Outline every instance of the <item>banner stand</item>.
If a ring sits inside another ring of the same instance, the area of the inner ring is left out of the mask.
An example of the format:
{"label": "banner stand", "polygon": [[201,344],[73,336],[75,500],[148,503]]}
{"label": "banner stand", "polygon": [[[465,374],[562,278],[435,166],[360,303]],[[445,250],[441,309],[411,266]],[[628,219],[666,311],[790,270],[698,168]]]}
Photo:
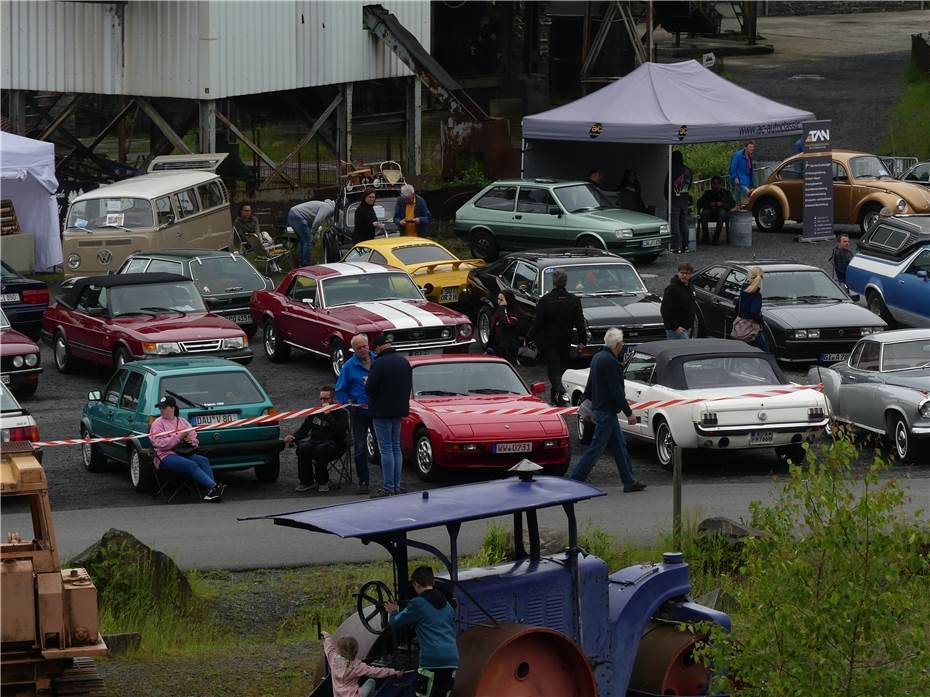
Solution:
{"label": "banner stand", "polygon": [[832,149],[830,137],[830,120],[818,120],[803,123],[803,233],[797,240],[801,242],[814,242],[835,239],[833,226],[834,222],[833,172]]}

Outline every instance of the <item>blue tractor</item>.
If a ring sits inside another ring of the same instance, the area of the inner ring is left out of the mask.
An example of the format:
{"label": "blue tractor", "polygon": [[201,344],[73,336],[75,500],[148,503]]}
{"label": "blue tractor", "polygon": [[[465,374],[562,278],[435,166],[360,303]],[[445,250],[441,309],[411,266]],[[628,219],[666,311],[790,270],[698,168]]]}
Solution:
{"label": "blue tractor", "polygon": [[[349,616],[334,634],[354,636],[359,642],[359,656],[371,664],[406,670],[417,668],[417,649],[414,636],[390,631],[384,604],[395,597],[402,607],[413,592],[407,585],[410,549],[432,554],[445,569],[435,580],[456,608],[460,657],[453,697],[503,697],[532,695],[536,697],[620,697],[628,695],[710,695],[710,672],[694,659],[693,648],[700,637],[679,630],[680,623],[714,622],[730,630],[729,616],[691,601],[688,566],[680,553],[666,553],[660,563],[636,565],[611,573],[604,561],[579,548],[575,504],[605,494],[593,486],[569,479],[521,473],[520,477],[463,485],[268,516],[275,524],[330,534],[383,546],[394,562],[394,589],[379,581],[365,583],[357,594],[357,612]],[[485,568],[459,568],[458,540],[463,523],[512,515],[515,561]],[[561,553],[542,555],[538,511],[562,508],[568,525],[568,547]],[[391,679],[378,686],[378,697],[413,697],[412,676],[411,681]],[[311,697],[323,697],[333,694],[323,658]],[[446,551],[422,539],[437,540],[437,531],[410,537],[432,528],[444,528],[449,540]]]}

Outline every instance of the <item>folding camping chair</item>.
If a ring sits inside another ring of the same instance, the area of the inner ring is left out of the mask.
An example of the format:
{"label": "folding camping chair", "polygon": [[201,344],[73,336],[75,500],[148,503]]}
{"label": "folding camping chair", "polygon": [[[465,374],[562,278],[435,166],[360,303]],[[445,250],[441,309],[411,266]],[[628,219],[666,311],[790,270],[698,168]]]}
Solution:
{"label": "folding camping chair", "polygon": [[139,462],[141,467],[151,467],[154,485],[150,496],[155,499],[165,496],[165,503],[170,503],[177,494],[184,491],[198,499],[203,498],[203,493],[196,481],[188,476],[165,469],[160,469],[155,466],[154,459],[154,450],[150,448],[143,462]]}

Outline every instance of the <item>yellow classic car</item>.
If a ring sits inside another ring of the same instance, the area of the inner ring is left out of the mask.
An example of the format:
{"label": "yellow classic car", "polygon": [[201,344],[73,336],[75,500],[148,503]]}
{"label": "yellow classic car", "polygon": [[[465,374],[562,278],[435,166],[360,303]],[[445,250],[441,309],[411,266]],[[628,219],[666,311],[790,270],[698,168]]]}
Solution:
{"label": "yellow classic car", "polygon": [[470,269],[485,266],[485,262],[478,259],[461,260],[441,245],[429,239],[418,237],[390,237],[369,240],[356,244],[344,257],[343,262],[368,262],[385,265],[406,271],[423,291],[428,300],[447,305],[457,304],[467,283]]}
{"label": "yellow classic car", "polygon": [[[836,223],[858,224],[862,232],[866,232],[884,207],[890,208],[895,214],[930,213],[930,190],[920,185],[899,180],[892,175],[877,156],[854,151],[832,150],[833,174],[834,218]],[[778,232],[786,220],[802,221],[803,215],[804,158],[810,156],[802,154],[787,159],[779,165],[764,184],[753,190],[749,200],[749,208],[753,211],[758,228],[763,231]]]}

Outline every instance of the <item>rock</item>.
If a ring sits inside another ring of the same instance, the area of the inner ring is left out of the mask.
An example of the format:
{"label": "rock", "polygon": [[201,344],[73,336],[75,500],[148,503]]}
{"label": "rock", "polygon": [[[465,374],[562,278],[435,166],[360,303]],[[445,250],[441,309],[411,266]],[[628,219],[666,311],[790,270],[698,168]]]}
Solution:
{"label": "rock", "polygon": [[736,544],[741,545],[744,539],[753,538],[771,539],[771,534],[764,530],[752,528],[727,518],[721,517],[713,517],[702,520],[698,527],[698,538],[718,535]]}

